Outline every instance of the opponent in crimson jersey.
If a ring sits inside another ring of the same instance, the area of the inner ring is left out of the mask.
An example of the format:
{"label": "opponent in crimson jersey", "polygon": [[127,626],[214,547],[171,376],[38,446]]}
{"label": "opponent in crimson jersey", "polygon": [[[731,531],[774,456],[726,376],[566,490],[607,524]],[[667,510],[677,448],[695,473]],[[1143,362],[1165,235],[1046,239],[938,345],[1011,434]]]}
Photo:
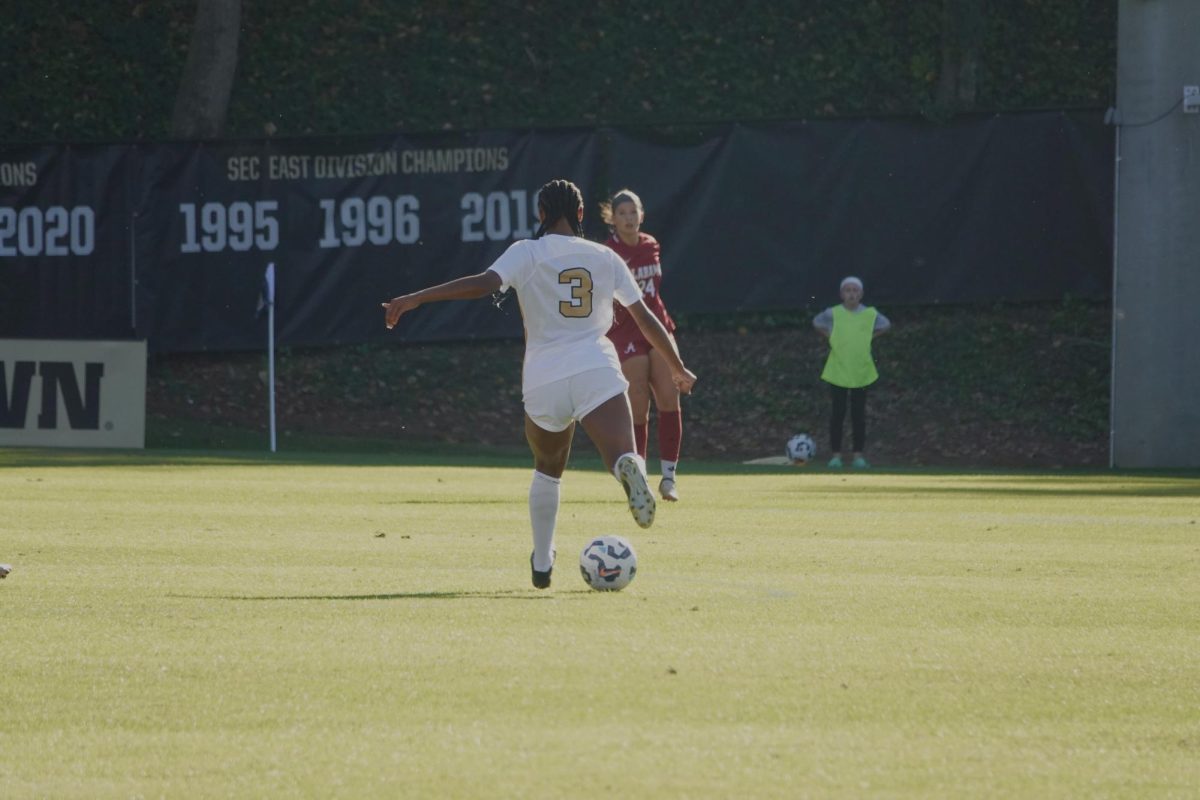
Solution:
{"label": "opponent in crimson jersey", "polygon": [[[676,475],[682,437],[682,415],[679,392],[666,368],[668,357],[678,353],[657,352],[624,311],[614,313],[614,324],[607,333],[617,351],[623,373],[629,384],[627,391],[634,425],[634,439],[639,456],[645,459],[647,451],[650,405],[653,400],[658,412],[659,452],[663,476],[659,489],[663,500],[678,501]],[[666,310],[661,293],[662,274],[659,242],[640,230],[645,218],[644,205],[636,193],[626,187],[614,193],[609,200],[600,204],[602,220],[612,229],[613,235],[605,243],[628,268],[641,293],[642,305],[671,336],[676,326]],[[670,345],[675,350],[672,335]]]}
{"label": "opponent in crimson jersey", "polygon": [[[642,291],[642,298],[646,306],[659,320],[669,332],[674,332],[676,327],[666,309],[660,293],[662,278],[659,242],[652,236],[639,231],[637,244],[627,245],[614,233],[605,243],[625,261]],[[615,342],[635,341],[645,339],[634,321],[625,308],[617,304],[614,310],[614,320],[607,336]]]}

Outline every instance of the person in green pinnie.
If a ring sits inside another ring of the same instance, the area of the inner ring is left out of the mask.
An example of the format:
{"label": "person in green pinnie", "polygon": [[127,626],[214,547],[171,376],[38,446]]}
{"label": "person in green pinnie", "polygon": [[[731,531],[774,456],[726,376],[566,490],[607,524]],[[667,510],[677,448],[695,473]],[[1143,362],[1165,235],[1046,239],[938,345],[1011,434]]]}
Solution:
{"label": "person in green pinnie", "polygon": [[841,304],[824,310],[813,318],[814,329],[829,340],[830,350],[821,378],[830,385],[832,402],[830,425],[830,443],[833,456],[828,463],[829,468],[842,468],[843,425],[848,405],[851,411],[853,458],[850,466],[861,469],[869,467],[864,455],[866,432],[866,389],[879,378],[871,353],[872,340],[892,328],[889,319],[876,309],[862,304],[863,284],[859,278],[850,276],[843,279],[840,286]]}

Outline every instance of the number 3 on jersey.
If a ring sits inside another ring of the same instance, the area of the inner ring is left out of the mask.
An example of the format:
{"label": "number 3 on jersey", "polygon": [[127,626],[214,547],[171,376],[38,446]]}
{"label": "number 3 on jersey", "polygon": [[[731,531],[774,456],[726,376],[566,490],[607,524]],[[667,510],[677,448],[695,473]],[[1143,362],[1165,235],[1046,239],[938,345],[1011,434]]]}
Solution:
{"label": "number 3 on jersey", "polygon": [[583,268],[570,268],[559,273],[558,280],[559,284],[570,284],[571,300],[559,302],[559,311],[564,317],[573,318],[588,317],[592,311],[592,302],[593,282],[589,271]]}

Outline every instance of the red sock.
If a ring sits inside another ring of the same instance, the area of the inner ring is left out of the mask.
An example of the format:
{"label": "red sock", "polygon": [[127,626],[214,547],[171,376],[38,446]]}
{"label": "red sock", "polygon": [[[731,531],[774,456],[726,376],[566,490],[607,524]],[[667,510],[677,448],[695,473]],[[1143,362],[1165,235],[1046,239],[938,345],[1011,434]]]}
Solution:
{"label": "red sock", "polygon": [[648,437],[648,424],[635,424],[634,429],[635,445],[638,455],[645,459],[647,455]]}
{"label": "red sock", "polygon": [[659,458],[667,461],[678,462],[680,453],[682,436],[682,420],[681,411],[659,411],[658,417]]}

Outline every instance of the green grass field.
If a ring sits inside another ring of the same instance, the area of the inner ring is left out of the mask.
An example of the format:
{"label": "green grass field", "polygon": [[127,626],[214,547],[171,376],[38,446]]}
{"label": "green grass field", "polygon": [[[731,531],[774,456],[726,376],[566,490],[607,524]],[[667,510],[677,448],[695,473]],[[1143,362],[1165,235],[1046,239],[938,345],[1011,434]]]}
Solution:
{"label": "green grass field", "polygon": [[[101,454],[0,450],[0,559],[15,569],[0,585],[0,797],[863,797],[1195,797],[1200,780],[1200,477],[1192,475],[850,473],[692,464],[681,476],[682,503],[662,509],[651,532],[633,526],[616,483],[593,463],[576,464],[565,476],[554,587],[542,593],[529,587],[528,467],[521,461],[410,463],[383,455],[260,457],[187,453]],[[639,550],[639,576],[622,594],[591,593],[579,579],[575,557],[589,536],[609,532],[625,534]]]}

